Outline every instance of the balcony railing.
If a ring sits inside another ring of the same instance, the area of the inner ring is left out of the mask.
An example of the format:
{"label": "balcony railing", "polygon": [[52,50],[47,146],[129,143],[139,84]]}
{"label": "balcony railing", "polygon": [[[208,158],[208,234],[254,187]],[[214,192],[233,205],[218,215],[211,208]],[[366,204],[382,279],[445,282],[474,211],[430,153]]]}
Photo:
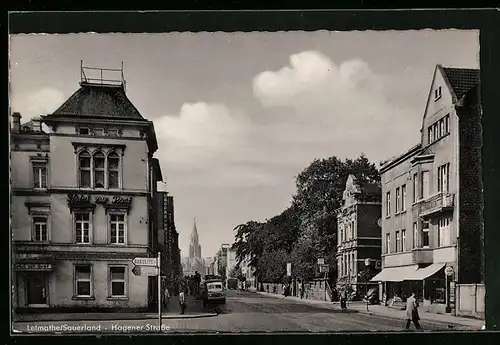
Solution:
{"label": "balcony railing", "polygon": [[449,193],[441,192],[430,197],[424,200],[419,203],[419,215],[422,217],[427,216],[444,211],[445,210],[451,210],[454,206],[454,194]]}

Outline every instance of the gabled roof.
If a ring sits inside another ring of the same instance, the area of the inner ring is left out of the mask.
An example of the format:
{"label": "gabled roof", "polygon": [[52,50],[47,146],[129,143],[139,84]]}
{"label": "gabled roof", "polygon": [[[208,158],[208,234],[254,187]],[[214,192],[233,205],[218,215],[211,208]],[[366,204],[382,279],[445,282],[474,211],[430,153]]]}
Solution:
{"label": "gabled roof", "polygon": [[123,86],[119,85],[106,85],[86,83],[80,83],[81,87],[52,114],[58,116],[84,116],[108,118],[118,118],[134,120],[145,120],[126,95]]}
{"label": "gabled roof", "polygon": [[455,94],[458,101],[469,91],[480,83],[480,70],[476,69],[454,68],[442,67],[443,72]]}

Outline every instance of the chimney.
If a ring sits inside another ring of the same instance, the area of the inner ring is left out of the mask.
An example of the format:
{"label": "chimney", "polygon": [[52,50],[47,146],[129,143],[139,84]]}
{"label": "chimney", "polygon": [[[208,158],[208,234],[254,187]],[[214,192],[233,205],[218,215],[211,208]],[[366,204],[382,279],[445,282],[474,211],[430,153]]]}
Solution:
{"label": "chimney", "polygon": [[12,132],[18,133],[20,130],[21,114],[18,112],[14,112],[12,115]]}
{"label": "chimney", "polygon": [[35,132],[41,132],[41,118],[39,117],[35,117],[31,119],[32,123],[32,130]]}

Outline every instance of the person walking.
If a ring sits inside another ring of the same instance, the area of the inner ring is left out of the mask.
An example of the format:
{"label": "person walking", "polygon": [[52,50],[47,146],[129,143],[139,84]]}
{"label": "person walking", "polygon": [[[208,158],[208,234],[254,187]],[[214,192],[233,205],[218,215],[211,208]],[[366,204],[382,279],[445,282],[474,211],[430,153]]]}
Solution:
{"label": "person walking", "polygon": [[304,283],[305,282],[301,281],[299,289],[300,297],[302,300],[304,297]]}
{"label": "person walking", "polygon": [[163,304],[165,308],[168,308],[169,298],[170,300],[170,294],[169,290],[167,286],[165,286],[164,289],[164,295]]}
{"label": "person walking", "polygon": [[419,319],[418,306],[419,306],[414,292],[412,292],[410,297],[407,298],[406,309],[406,319],[407,317],[406,325],[406,329],[409,329],[411,321],[412,322],[413,322],[416,328],[417,329],[421,329],[421,327],[419,323],[420,317]]}
{"label": "person walking", "polygon": [[346,289],[342,289],[340,296],[340,299],[341,309],[343,312],[347,310],[347,293]]}
{"label": "person walking", "polygon": [[179,294],[179,302],[181,310],[180,314],[184,314],[185,313],[186,305],[186,294],[185,290],[187,289],[182,288]]}

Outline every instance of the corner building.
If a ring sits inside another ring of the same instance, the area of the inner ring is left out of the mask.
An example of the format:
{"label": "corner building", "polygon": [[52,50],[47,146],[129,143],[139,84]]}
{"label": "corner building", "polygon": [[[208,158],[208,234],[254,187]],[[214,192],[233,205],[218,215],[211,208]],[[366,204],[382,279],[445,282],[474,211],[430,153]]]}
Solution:
{"label": "corner building", "polygon": [[[12,220],[15,297],[14,306],[19,310],[26,308],[84,309],[113,308],[147,308],[155,291],[154,277],[136,276],[131,272],[133,257],[157,256],[158,239],[154,231],[151,217],[154,177],[152,155],[158,149],[153,123],[144,119],[127,97],[123,80],[107,84],[89,82],[83,78],[79,89],[53,113],[33,120],[30,129],[20,126],[20,114],[14,114],[12,133]],[[48,134],[41,130],[41,122],[48,126]]]}
{"label": "corner building", "polygon": [[[484,313],[484,256],[482,216],[481,147],[479,70],[469,69],[447,68],[438,65],[435,70],[422,122],[421,142],[400,156],[386,163],[381,167],[382,191],[382,272],[371,280],[380,282],[381,299],[388,303],[404,302],[411,292],[415,292],[424,310],[440,313],[463,313],[469,304],[480,306],[474,312],[478,314]],[[474,296],[466,290],[475,285]]]}

